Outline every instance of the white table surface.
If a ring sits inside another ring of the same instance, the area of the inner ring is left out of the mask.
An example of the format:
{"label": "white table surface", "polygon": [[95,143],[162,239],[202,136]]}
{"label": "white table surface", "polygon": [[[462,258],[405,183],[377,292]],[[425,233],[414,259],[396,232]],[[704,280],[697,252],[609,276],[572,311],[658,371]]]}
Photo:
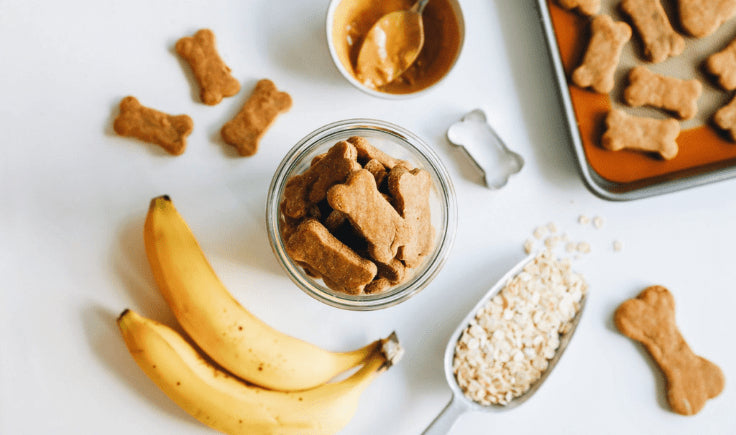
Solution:
{"label": "white table surface", "polygon": [[[521,245],[537,225],[552,221],[577,240],[589,240],[594,251],[576,264],[590,282],[590,300],[577,334],[559,365],[535,397],[519,408],[505,413],[463,415],[453,430],[454,434],[525,433],[736,433],[736,346],[736,271],[733,248],[736,243],[736,179],[638,202],[612,203],[595,198],[581,183],[566,135],[542,35],[531,0],[463,0],[467,37],[460,61],[448,79],[430,93],[415,99],[391,101],[369,97],[350,86],[333,67],[325,44],[325,0],[195,2],[191,1],[63,1],[0,0],[0,200],[0,343],[0,434],[206,433],[210,430],[183,412],[149,381],[127,352],[115,324],[116,315],[127,306],[171,325],[175,320],[156,289],[144,252],[141,229],[150,198],[167,192],[195,232],[220,277],[243,304],[274,327],[330,349],[351,349],[396,329],[407,351],[404,361],[372,383],[361,399],[361,409],[343,432],[349,434],[419,434],[450,399],[441,364],[446,341],[460,319],[503,272],[524,256]],[[352,117],[371,117],[395,122],[419,134],[436,150],[450,171],[457,191],[459,226],[453,251],[441,274],[421,294],[395,308],[369,313],[342,311],[314,301],[289,281],[271,253],[264,227],[265,194],[273,172],[284,153],[308,132],[329,122]],[[720,365],[728,378],[724,392],[695,417],[682,417],[669,411],[663,393],[664,380],[642,348],[618,333],[611,323],[615,306],[653,283],[667,285],[676,296],[678,325],[695,351]],[[492,192],[480,186],[470,164],[444,140],[446,127],[477,106],[485,109],[501,136],[526,159],[526,167],[502,191]],[[293,109],[278,119],[253,158],[239,158],[219,139],[219,129],[240,107],[257,79],[268,77],[295,99]],[[221,55],[244,85],[240,93],[212,108],[199,103],[188,74],[172,49],[176,40],[204,26],[215,30]],[[114,135],[111,126],[121,97],[134,94],[146,105],[192,116],[196,125],[185,154],[174,158],[152,146]],[[578,214],[605,218],[603,229],[577,224]],[[623,241],[623,252],[613,253],[612,240]]]}

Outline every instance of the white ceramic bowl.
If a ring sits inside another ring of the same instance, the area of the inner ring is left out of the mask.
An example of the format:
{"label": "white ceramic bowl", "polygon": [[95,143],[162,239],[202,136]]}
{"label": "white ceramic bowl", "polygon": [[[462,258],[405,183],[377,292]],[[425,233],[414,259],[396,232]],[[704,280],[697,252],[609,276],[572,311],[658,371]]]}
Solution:
{"label": "white ceramic bowl", "polygon": [[441,78],[429,86],[411,93],[397,94],[384,92],[368,87],[355,78],[348,67],[353,68],[343,64],[339,57],[334,43],[333,32],[333,24],[337,7],[344,1],[355,1],[353,0],[331,0],[327,11],[326,24],[326,35],[329,52],[334,64],[338,70],[347,81],[360,90],[372,96],[388,99],[403,99],[415,97],[424,94],[434,88],[446,78],[454,68],[461,54],[464,42],[465,30],[464,20],[459,1],[457,0],[448,0],[456,17],[459,31],[459,47],[456,55],[451,65]]}

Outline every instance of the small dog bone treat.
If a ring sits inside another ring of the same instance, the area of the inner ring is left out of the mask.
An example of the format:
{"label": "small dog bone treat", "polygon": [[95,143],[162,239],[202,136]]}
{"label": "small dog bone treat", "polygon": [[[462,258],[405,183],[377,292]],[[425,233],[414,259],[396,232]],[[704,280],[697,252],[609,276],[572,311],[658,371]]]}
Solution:
{"label": "small dog bone treat", "polygon": [[343,212],[353,226],[368,242],[368,249],[372,258],[381,263],[388,263],[396,256],[398,249],[410,242],[413,232],[407,223],[381,194],[378,190],[373,175],[365,169],[361,169],[352,173],[344,184],[339,184],[330,188],[327,194],[328,202],[333,209]]}
{"label": "small dog bone treat", "polygon": [[267,79],[262,79],[256,85],[253,92],[237,115],[222,127],[221,134],[226,143],[235,147],[241,156],[250,156],[256,153],[260,139],[279,114],[288,111],[292,105],[292,100],[288,93],[278,91],[273,82]]}
{"label": "small dog bone treat", "polygon": [[141,105],[135,97],[127,96],[120,102],[120,112],[114,121],[113,128],[118,135],[136,138],[143,141],[159,145],[172,155],[181,155],[186,149],[186,137],[193,131],[193,120],[187,115],[181,115],[173,116]]}
{"label": "small dog bone treat", "polygon": [[637,66],[630,71],[629,78],[629,85],[624,92],[624,99],[627,104],[633,107],[638,107],[647,105],[673,112],[681,119],[692,119],[698,112],[697,101],[702,93],[702,85],[697,79],[683,80],[664,76],[654,73],[642,66]]}
{"label": "small dog bone treat", "polygon": [[366,163],[371,160],[376,160],[382,164],[387,168],[390,169],[403,161],[394,158],[373,146],[364,138],[356,136],[354,136],[347,139],[348,142],[354,145],[357,150],[358,156],[358,161],[362,163]]}
{"label": "small dog bone treat", "polygon": [[621,22],[614,22],[609,15],[598,15],[593,18],[591,25],[591,37],[582,64],[574,71],[572,79],[575,84],[583,88],[591,87],[598,93],[607,94],[614,88],[614,74],[620,58],[623,47],[631,37],[631,29],[628,24]]}
{"label": "small dog bone treat", "polygon": [[376,264],[357,255],[354,251],[334,237],[321,223],[313,219],[308,219],[301,223],[286,245],[287,252],[294,261],[308,264],[310,268],[321,275],[326,284],[330,282],[333,289],[353,294],[357,294],[363,291],[364,287],[373,280],[377,272]]}
{"label": "small dog bone treat", "polygon": [[225,97],[229,97],[238,93],[240,89],[240,84],[230,73],[230,69],[221,59],[216,49],[214,33],[208,29],[201,29],[192,37],[184,37],[178,40],[175,46],[176,52],[188,62],[200,87],[200,97],[203,103],[210,105],[216,105]]}
{"label": "small dog bone treat", "polygon": [[723,50],[708,57],[706,64],[707,70],[714,75],[718,76],[718,81],[721,87],[727,90],[732,90],[736,89],[736,38]]}
{"label": "small dog bone treat", "polygon": [[714,116],[714,121],[717,126],[722,129],[728,131],[732,140],[736,142],[736,97],[731,102],[717,111]]}
{"label": "small dog bone treat", "polygon": [[614,321],[619,331],[633,340],[641,342],[659,366],[667,380],[667,397],[672,410],[679,414],[690,415],[698,413],[704,406],[707,400],[718,396],[724,388],[725,380],[723,373],[718,366],[694,353],[683,338],[676,324],[675,317],[675,303],[672,294],[663,286],[653,286],[644,290],[634,299],[630,299],[622,303],[615,312]]}
{"label": "small dog bone treat", "polygon": [[599,0],[558,0],[558,4],[563,8],[569,10],[576,9],[582,13],[589,16],[596,15],[600,11],[601,1]]}
{"label": "small dog bone treat", "polygon": [[644,53],[647,59],[656,63],[662,62],[671,56],[677,56],[685,50],[685,39],[675,32],[659,0],[623,0],[621,4],[622,9],[632,20],[641,37],[644,47]]}
{"label": "small dog bone treat", "polygon": [[661,120],[649,118],[642,118],[629,115],[620,110],[612,109],[606,117],[606,131],[602,138],[602,146],[611,151],[617,151],[625,149],[659,153],[663,159],[669,160],[675,157],[679,151],[676,139],[680,131],[680,124],[674,119]]}
{"label": "small dog bone treat", "polygon": [[325,199],[328,189],[335,184],[343,182],[350,173],[361,168],[357,160],[357,152],[354,146],[347,142],[341,141],[331,148],[325,156],[303,173],[292,177],[288,180],[284,189],[282,208],[283,213],[289,217],[297,219],[305,216],[311,204],[315,204]]}
{"label": "small dog bone treat", "polygon": [[431,224],[430,213],[429,195],[431,187],[431,179],[428,172],[420,169],[409,170],[400,165],[393,168],[390,173],[388,182],[389,192],[393,195],[395,208],[412,229],[413,236],[411,242],[401,248],[398,253],[398,258],[404,261],[407,267],[415,267],[420,264],[424,256],[431,250],[434,239],[434,231]]}
{"label": "small dog bone treat", "polygon": [[678,0],[679,11],[682,27],[690,34],[695,37],[701,38],[709,35],[713,33],[726,21],[736,14],[736,0]]}

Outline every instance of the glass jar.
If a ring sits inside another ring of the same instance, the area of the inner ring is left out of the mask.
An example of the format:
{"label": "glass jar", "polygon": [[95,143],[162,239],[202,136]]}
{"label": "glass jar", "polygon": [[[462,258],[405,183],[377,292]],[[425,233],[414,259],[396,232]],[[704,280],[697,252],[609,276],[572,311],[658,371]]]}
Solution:
{"label": "glass jar", "polygon": [[[399,126],[383,121],[368,119],[349,119],[329,124],[307,135],[290,150],[279,165],[272,180],[267,197],[266,224],[271,247],[279,262],[293,282],[309,295],[331,306],[352,310],[374,310],[390,307],[406,300],[427,286],[440,270],[447,258],[451,248],[456,230],[457,218],[457,208],[454,187],[446,169],[435,152],[416,135]],[[419,266],[408,270],[403,282],[380,293],[352,295],[330,289],[321,280],[310,277],[287,254],[280,226],[280,204],[286,183],[291,176],[302,173],[308,169],[314,157],[325,152],[335,144],[352,136],[362,136],[377,148],[395,158],[405,160],[415,167],[426,170],[431,175],[432,185],[430,196],[431,220],[436,233],[434,247]]]}

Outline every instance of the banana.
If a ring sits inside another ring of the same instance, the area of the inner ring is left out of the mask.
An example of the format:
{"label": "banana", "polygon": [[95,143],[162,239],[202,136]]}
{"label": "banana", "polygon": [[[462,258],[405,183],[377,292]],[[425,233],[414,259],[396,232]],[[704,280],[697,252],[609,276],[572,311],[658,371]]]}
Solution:
{"label": "banana", "polygon": [[230,434],[329,434],[337,432],[347,424],[357,410],[360,395],[375,377],[400,359],[401,349],[394,334],[380,343],[370,354],[361,368],[351,376],[339,382],[325,384],[312,389],[292,392],[273,391],[250,385],[228,374],[205,360],[202,355],[179,334],[171,328],[126,309],[119,317],[117,321],[125,342],[135,361],[154,383],[166,393],[168,397],[201,422],[217,430]]}
{"label": "banana", "polygon": [[184,330],[204,352],[225,369],[248,382],[270,389],[288,391],[307,389],[323,384],[337,375],[362,363],[376,349],[377,341],[351,352],[331,352],[273,329],[239,304],[222,284],[204,255],[196,239],[168,196],[163,196],[152,199],[145,223],[144,236],[146,251],[153,274],[160,290]]}

